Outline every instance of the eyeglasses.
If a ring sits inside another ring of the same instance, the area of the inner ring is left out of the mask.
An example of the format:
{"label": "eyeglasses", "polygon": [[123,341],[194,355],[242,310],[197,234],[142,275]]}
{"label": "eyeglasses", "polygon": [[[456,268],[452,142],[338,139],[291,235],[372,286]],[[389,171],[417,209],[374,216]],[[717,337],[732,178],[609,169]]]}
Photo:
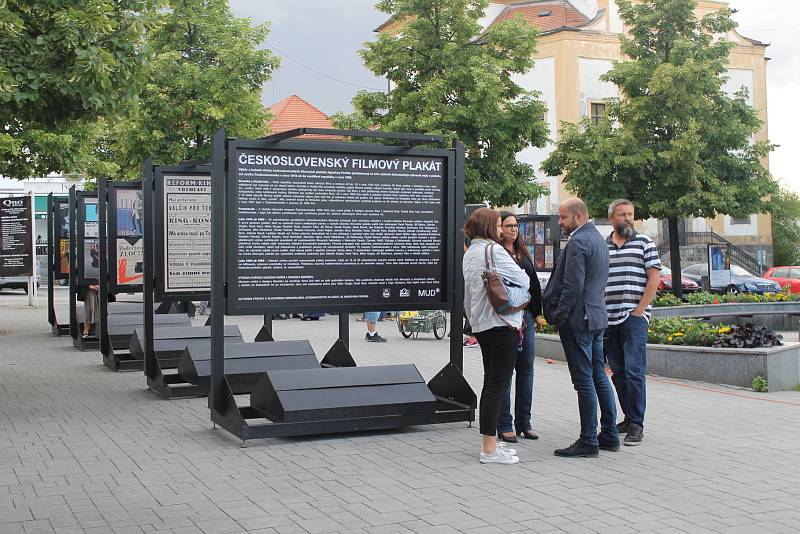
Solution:
{"label": "eyeglasses", "polygon": [[503,228],[512,229],[517,229],[519,228],[519,224],[506,224],[508,225],[503,225]]}

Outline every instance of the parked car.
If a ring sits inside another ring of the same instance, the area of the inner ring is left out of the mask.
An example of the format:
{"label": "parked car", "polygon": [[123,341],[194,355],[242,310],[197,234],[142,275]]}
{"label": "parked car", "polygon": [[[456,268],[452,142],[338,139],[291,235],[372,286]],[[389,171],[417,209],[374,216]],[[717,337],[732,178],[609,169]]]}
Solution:
{"label": "parked car", "polygon": [[[731,277],[730,284],[722,285],[711,285],[710,290],[713,293],[737,293],[742,292],[762,294],[769,292],[779,292],[782,288],[777,282],[756,276],[741,267],[737,265],[731,265]],[[708,277],[708,264],[703,263],[689,266],[683,269],[682,274],[692,279],[699,284],[701,277]]]}
{"label": "parked car", "polygon": [[[672,271],[667,267],[662,265],[661,276],[658,291],[663,293],[672,291]],[[700,291],[700,285],[692,279],[686,276],[681,276],[681,285],[683,293],[690,293]]]}
{"label": "parked car", "polygon": [[764,275],[764,278],[778,283],[782,287],[788,284],[791,288],[791,293],[800,293],[800,266],[779,266],[770,268]]}

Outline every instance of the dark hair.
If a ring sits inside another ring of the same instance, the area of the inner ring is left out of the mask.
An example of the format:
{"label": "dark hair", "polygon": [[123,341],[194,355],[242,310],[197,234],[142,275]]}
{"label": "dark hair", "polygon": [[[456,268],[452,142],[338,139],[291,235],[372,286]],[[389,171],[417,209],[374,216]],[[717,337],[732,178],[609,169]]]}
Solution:
{"label": "dark hair", "polygon": [[[524,240],[523,233],[520,228],[515,239],[513,243],[514,255],[521,253],[528,257],[532,264],[534,264],[532,257],[526,244]],[[501,218],[501,223],[510,217],[516,218],[516,215],[507,211],[503,211],[499,213]]]}
{"label": "dark hair", "polygon": [[472,239],[480,238],[489,239],[494,241],[498,241],[499,235],[497,229],[497,222],[499,215],[496,211],[488,208],[480,208],[471,213],[465,224],[463,231],[467,238]]}

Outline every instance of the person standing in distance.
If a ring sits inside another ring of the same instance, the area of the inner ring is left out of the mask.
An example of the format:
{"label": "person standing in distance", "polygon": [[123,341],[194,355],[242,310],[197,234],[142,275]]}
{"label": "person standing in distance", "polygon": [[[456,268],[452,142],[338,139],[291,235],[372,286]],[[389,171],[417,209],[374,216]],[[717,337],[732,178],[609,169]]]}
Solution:
{"label": "person standing in distance", "polygon": [[365,312],[364,317],[367,324],[367,332],[364,339],[368,342],[378,342],[382,343],[387,341],[385,337],[380,336],[377,331],[377,323],[380,319],[381,312]]}
{"label": "person standing in distance", "polygon": [[620,434],[626,434],[623,444],[631,446],[640,444],[643,438],[643,429],[646,404],[646,348],[651,310],[650,305],[656,294],[660,280],[661,264],[658,251],[650,237],[636,232],[634,228],[635,213],[633,204],[629,200],[620,199],[611,203],[608,210],[609,220],[614,229],[606,240],[610,259],[609,276],[605,294],[609,323],[604,341],[605,354],[612,372],[612,380],[622,410],[625,416],[623,421],[616,426]]}
{"label": "person standing in distance", "polygon": [[479,414],[480,432],[482,436],[482,445],[479,457],[481,463],[514,464],[520,462],[515,450],[505,448],[503,442],[497,443],[497,432],[501,401],[507,395],[512,373],[515,366],[520,342],[520,330],[522,326],[522,311],[499,315],[491,304],[484,283],[483,275],[486,271],[487,258],[491,266],[493,257],[496,272],[503,280],[521,287],[529,287],[529,277],[498,242],[501,234],[501,221],[498,213],[488,208],[480,208],[471,213],[464,227],[464,234],[472,241],[464,256],[462,266],[465,285],[464,308],[481,350],[484,370],[484,380],[480,397]]}
{"label": "person standing in distance", "polygon": [[[580,198],[569,198],[559,205],[559,225],[563,234],[570,237],[559,257],[543,294],[543,307],[546,320],[558,328],[573,385],[577,393],[581,427],[579,439],[568,447],[554,451],[555,456],[572,457],[597,457],[600,450],[619,451],[619,436],[616,426],[616,404],[611,385],[606,375],[603,350],[603,335],[608,322],[605,300],[605,289],[608,277],[609,259],[607,244],[589,218],[587,207]],[[598,401],[601,414],[601,433],[597,435],[597,415]]]}

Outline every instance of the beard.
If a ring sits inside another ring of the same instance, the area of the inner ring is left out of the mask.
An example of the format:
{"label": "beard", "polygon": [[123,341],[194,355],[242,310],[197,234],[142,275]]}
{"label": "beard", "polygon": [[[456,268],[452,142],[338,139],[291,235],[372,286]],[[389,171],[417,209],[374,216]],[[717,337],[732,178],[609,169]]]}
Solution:
{"label": "beard", "polygon": [[624,237],[629,238],[635,235],[635,230],[633,225],[625,224],[621,224],[623,225],[614,226],[614,231],[619,235]]}

